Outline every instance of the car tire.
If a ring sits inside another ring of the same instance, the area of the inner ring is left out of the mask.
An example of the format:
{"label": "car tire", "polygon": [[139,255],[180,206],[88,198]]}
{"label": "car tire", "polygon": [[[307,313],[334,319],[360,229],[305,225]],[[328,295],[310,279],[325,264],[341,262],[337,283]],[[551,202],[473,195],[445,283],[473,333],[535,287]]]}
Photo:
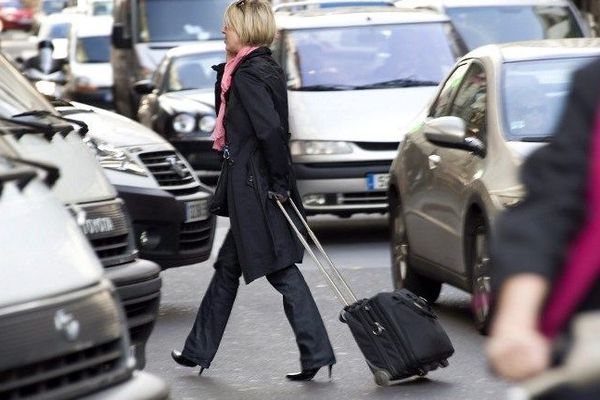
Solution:
{"label": "car tire", "polygon": [[491,281],[489,273],[489,231],[483,217],[474,217],[469,225],[469,229],[466,236],[467,240],[468,261],[470,266],[472,287],[471,306],[476,327],[481,334],[486,335],[489,330],[492,300],[491,297]]}
{"label": "car tire", "polygon": [[395,289],[405,288],[432,303],[438,299],[441,291],[441,282],[436,281],[415,272],[411,265],[410,248],[403,211],[401,203],[397,198],[390,196],[390,207],[389,218],[391,253],[391,268],[393,285]]}

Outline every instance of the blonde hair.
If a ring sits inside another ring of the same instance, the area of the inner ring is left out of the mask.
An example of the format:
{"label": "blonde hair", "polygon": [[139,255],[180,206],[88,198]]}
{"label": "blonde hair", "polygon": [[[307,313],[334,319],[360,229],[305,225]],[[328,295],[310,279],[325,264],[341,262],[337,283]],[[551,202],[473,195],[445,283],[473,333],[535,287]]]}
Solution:
{"label": "blonde hair", "polygon": [[238,36],[240,41],[243,45],[258,46],[270,46],[274,39],[276,32],[276,27],[274,15],[271,6],[269,2],[262,0],[237,0],[229,5],[225,12],[224,19],[224,25],[228,28],[233,29]]}

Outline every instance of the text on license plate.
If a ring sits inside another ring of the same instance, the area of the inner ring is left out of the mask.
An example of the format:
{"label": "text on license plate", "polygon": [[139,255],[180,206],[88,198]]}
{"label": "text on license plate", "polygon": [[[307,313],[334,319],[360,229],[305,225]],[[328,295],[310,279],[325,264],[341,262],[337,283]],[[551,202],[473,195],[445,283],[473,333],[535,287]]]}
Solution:
{"label": "text on license plate", "polygon": [[207,219],[208,217],[207,200],[198,200],[186,202],[186,221],[184,222],[189,222]]}
{"label": "text on license plate", "polygon": [[367,174],[367,186],[368,190],[383,190],[387,189],[389,181],[389,174]]}

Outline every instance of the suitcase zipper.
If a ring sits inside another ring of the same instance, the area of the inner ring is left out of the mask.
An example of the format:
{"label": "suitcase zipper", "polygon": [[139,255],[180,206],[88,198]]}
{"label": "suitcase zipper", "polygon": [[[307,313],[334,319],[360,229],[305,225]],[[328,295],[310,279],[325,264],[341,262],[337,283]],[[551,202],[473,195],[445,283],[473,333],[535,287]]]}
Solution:
{"label": "suitcase zipper", "polygon": [[[375,336],[379,337],[385,330],[383,326],[373,319],[370,313],[371,308],[367,305],[361,306],[363,313],[365,316],[364,320],[370,321],[370,324],[365,327],[367,331]],[[390,360],[385,351],[382,347],[378,340],[372,340],[379,353],[381,357],[387,365],[391,370],[389,371],[393,377],[397,375],[397,371],[394,365]]]}
{"label": "suitcase zipper", "polygon": [[[402,327],[398,326],[397,329],[389,329],[392,333],[390,334],[397,342],[396,348],[402,353],[411,364],[418,364],[416,357],[410,346],[405,346],[404,343],[409,343],[403,331]],[[373,302],[374,308],[379,317],[385,323],[390,327],[394,326],[388,319],[385,314],[385,312],[381,311],[377,304]],[[407,372],[411,372],[408,367],[405,362],[405,367],[407,370]],[[421,368],[417,368],[418,371],[421,372]],[[399,338],[396,334],[400,334]]]}

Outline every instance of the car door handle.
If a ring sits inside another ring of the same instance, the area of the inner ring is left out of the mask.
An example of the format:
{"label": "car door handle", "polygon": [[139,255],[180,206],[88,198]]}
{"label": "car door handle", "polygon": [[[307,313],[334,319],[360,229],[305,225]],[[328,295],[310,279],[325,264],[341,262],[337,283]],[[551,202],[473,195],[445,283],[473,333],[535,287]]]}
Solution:
{"label": "car door handle", "polygon": [[436,154],[431,154],[433,155],[429,155],[428,160],[430,169],[434,169],[437,167],[441,160],[441,158],[440,156]]}

